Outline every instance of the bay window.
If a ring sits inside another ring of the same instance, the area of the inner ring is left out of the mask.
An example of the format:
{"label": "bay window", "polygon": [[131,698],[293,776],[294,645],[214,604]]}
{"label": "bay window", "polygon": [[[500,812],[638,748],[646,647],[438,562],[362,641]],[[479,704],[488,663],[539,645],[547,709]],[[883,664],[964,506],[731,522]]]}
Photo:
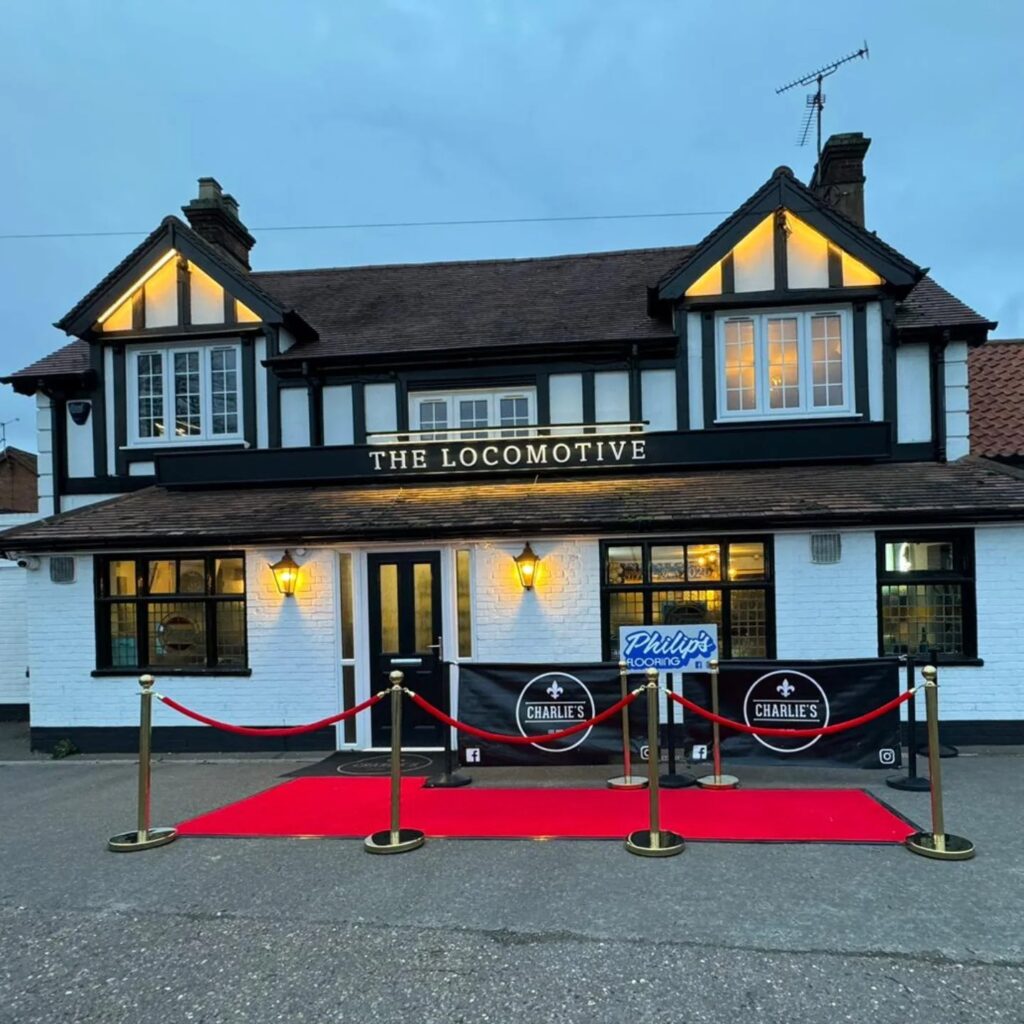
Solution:
{"label": "bay window", "polygon": [[182,348],[178,347],[133,349],[128,352],[128,393],[130,433],[131,443],[140,445],[242,439],[240,369],[240,345],[225,345],[200,348]]}
{"label": "bay window", "polygon": [[852,413],[853,390],[850,316],[846,310],[827,311],[797,311],[726,315],[718,317],[718,417],[724,419],[786,416],[795,417],[826,416]]}

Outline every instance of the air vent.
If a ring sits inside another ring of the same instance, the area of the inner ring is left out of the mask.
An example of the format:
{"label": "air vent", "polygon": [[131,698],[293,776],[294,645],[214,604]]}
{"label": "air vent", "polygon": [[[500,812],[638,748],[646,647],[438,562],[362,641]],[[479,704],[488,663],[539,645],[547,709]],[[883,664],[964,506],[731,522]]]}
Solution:
{"label": "air vent", "polygon": [[52,556],[49,560],[50,578],[53,583],[64,584],[69,584],[74,582],[75,578],[75,561],[74,557],[68,556]]}
{"label": "air vent", "polygon": [[831,564],[838,563],[841,559],[841,537],[839,533],[817,533],[811,535],[811,559],[814,564]]}

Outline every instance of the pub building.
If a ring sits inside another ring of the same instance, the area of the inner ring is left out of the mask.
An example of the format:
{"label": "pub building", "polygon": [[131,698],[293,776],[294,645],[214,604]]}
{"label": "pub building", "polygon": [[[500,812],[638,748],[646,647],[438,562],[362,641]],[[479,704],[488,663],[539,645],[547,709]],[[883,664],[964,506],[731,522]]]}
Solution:
{"label": "pub building", "polygon": [[[138,708],[134,679],[149,671],[161,691],[220,720],[255,726],[313,722],[367,698],[398,664],[411,687],[442,706],[468,664],[544,666],[617,661],[619,625],[717,622],[724,660],[865,658],[938,651],[946,735],[954,742],[1024,741],[1018,566],[1024,558],[1024,478],[1018,469],[970,453],[968,355],[995,327],[864,225],[864,162],[870,139],[850,133],[829,138],[808,185],[783,166],[697,244],[551,257],[277,271],[251,269],[252,236],[216,180],[204,177],[182,220],[169,215],[56,324],[71,342],[3,380],[38,403],[40,520],[0,533],[0,550],[25,566],[32,746],[43,751],[65,737],[83,751],[134,749]],[[390,742],[386,713],[295,739],[246,739],[248,746],[372,749]],[[157,706],[156,749],[218,749],[233,739]],[[405,743],[423,749],[441,744],[440,726],[408,703]]]}

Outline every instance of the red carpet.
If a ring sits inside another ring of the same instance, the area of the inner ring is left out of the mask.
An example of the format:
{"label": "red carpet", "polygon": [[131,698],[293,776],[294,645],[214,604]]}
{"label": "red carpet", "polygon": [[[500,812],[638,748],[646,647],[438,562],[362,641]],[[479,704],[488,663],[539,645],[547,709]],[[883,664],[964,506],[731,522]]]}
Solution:
{"label": "red carpet", "polygon": [[[647,825],[648,801],[646,790],[620,791],[594,789],[424,789],[421,777],[402,780],[402,824],[438,837],[518,839],[555,837],[564,838],[619,839]],[[688,840],[765,842],[828,842],[899,843],[916,829],[866,792],[858,790],[737,790],[716,792],[688,789],[662,791],[662,827],[676,831]],[[388,826],[388,779],[308,777],[294,780],[179,825],[180,834],[193,836],[298,837],[360,838]]]}

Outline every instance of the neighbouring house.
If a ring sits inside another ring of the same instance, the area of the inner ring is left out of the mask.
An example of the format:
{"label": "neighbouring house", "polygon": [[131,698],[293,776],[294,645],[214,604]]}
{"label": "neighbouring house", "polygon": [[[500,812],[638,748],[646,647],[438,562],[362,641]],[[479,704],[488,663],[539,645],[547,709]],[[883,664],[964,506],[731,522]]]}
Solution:
{"label": "neighbouring house", "polygon": [[[621,624],[716,622],[725,660],[867,658],[938,651],[947,739],[966,742],[1024,740],[1018,578],[1007,569],[1024,558],[1024,482],[1016,470],[970,450],[969,358],[996,325],[945,290],[921,265],[888,245],[865,220],[865,137],[851,134],[830,137],[808,185],[780,166],[710,234],[691,245],[549,257],[277,271],[251,269],[253,241],[234,199],[205,177],[181,220],[169,215],[56,324],[72,341],[4,380],[38,402],[44,519],[0,534],[0,551],[41,561],[27,577],[33,744],[69,737],[81,749],[132,749],[138,705],[133,679],[152,671],[163,691],[220,719],[260,726],[316,721],[377,691],[396,664],[427,698],[442,702],[446,664],[453,695],[468,664],[615,662]],[[374,748],[390,742],[389,719],[377,713],[310,735],[310,747]],[[204,749],[221,739],[158,706],[156,747]],[[434,720],[409,707],[406,742],[432,748],[443,736]],[[539,556],[532,587],[521,585],[515,559],[529,550]],[[283,593],[271,565],[295,563],[295,594]]]}
{"label": "neighbouring house", "polygon": [[1009,465],[1024,467],[1024,339],[992,339],[985,345],[970,351],[969,370],[971,386],[971,450],[976,454]]}

